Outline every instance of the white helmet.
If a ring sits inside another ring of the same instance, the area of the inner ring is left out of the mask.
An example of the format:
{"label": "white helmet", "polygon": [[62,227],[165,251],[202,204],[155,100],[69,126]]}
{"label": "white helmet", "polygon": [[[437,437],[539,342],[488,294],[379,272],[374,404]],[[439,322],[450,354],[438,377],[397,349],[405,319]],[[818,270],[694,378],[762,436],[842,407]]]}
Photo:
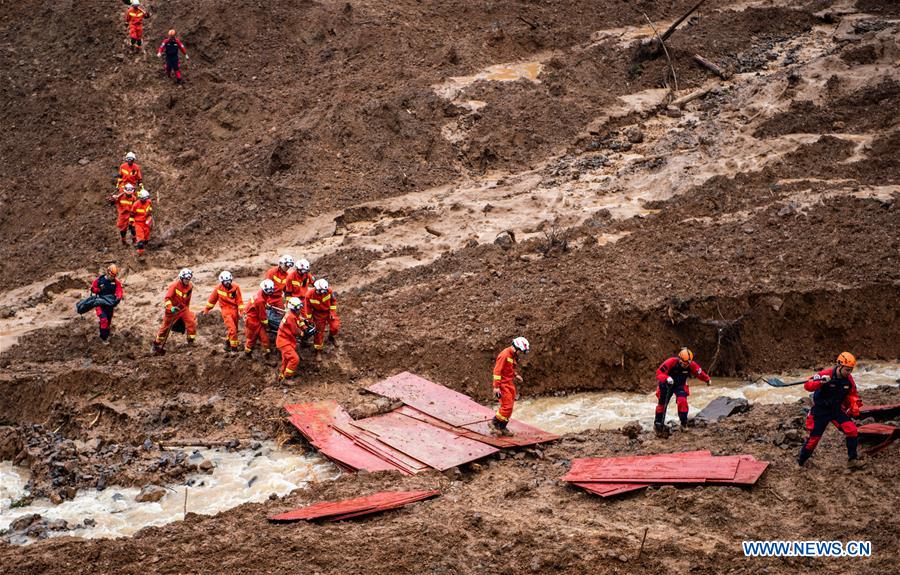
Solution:
{"label": "white helmet", "polygon": [[230,271],[223,271],[219,274],[218,278],[220,282],[225,283],[229,283],[233,281],[233,277]]}
{"label": "white helmet", "polygon": [[314,284],[314,289],[318,292],[324,293],[329,289],[329,285],[327,280],[323,278],[324,279],[318,279]]}
{"label": "white helmet", "polygon": [[180,279],[184,279],[188,280],[192,279],[193,275],[193,273],[189,268],[185,268],[180,271],[178,276]]}
{"label": "white helmet", "polygon": [[146,200],[150,198],[150,194],[149,191],[145,190],[141,190],[138,194],[138,198],[142,200]]}
{"label": "white helmet", "polygon": [[[125,156],[125,160],[128,161],[132,161],[136,160],[136,154],[133,152],[128,152]],[[140,4],[139,0],[133,0],[132,5],[136,6]]]}
{"label": "white helmet", "polygon": [[301,272],[305,273],[309,272],[310,268],[310,264],[308,260],[304,259],[300,259],[296,264],[297,269]]}
{"label": "white helmet", "polygon": [[261,282],[260,287],[263,292],[267,294],[272,294],[275,289],[275,285],[273,281],[269,279],[266,279]]}
{"label": "white helmet", "polygon": [[294,261],[291,255],[282,255],[278,262],[279,266],[287,268],[290,268],[294,266]]}
{"label": "white helmet", "polygon": [[287,306],[290,311],[299,311],[303,308],[303,303],[301,299],[296,297],[292,297],[288,299]]}
{"label": "white helmet", "polygon": [[139,6],[140,4],[140,0],[132,0],[131,3],[132,6]]}
{"label": "white helmet", "polygon": [[522,337],[516,337],[512,342],[512,346],[517,350],[527,354],[530,350],[530,346],[529,342],[526,338]]}
{"label": "white helmet", "polygon": [[135,190],[134,186],[130,183],[127,184],[125,184],[124,188],[125,192],[131,193]]}

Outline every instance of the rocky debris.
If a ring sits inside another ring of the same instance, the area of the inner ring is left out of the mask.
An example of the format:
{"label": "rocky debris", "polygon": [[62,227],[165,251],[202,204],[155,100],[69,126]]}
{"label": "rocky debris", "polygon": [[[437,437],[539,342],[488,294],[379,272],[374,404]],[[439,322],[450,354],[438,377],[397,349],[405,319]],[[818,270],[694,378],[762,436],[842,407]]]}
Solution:
{"label": "rocky debris", "polygon": [[516,243],[515,234],[510,230],[506,230],[499,233],[494,240],[494,244],[499,246],[504,249],[508,249]]}
{"label": "rocky debris", "polygon": [[0,429],[0,460],[12,460],[22,451],[22,442],[20,434],[14,427],[8,426],[2,426]]}
{"label": "rocky debris", "polygon": [[644,139],[644,134],[640,127],[636,126],[632,126],[627,128],[625,132],[625,136],[630,143],[635,144],[642,143]]}
{"label": "rocky debris", "polygon": [[167,491],[165,488],[155,485],[147,485],[141,489],[140,493],[135,498],[135,502],[157,502],[165,495]]}
{"label": "rocky debris", "polygon": [[71,530],[66,520],[62,519],[49,520],[43,517],[39,514],[30,514],[18,518],[12,522],[7,530],[3,533],[7,541],[14,544],[26,543],[30,540],[39,540],[47,538],[51,532],[61,532]]}
{"label": "rocky debris", "polygon": [[622,433],[624,435],[630,439],[637,439],[640,435],[642,431],[642,427],[639,422],[633,421],[623,426],[620,430]]}

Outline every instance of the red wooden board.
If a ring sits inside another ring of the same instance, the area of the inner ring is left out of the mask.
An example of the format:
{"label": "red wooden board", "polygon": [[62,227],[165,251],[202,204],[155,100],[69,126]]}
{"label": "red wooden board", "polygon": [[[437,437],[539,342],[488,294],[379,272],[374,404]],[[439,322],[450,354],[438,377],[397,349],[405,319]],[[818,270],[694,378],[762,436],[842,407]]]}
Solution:
{"label": "red wooden board", "polygon": [[889,404],[887,405],[883,405],[863,406],[860,410],[860,416],[856,419],[863,419],[869,417],[873,417],[877,419],[888,419],[900,413],[900,404]]}
{"label": "red wooden board", "polygon": [[[503,441],[511,443],[516,446],[524,446],[556,440],[558,436],[549,433],[512,418],[508,423],[507,428],[515,435],[502,437]],[[463,429],[477,433],[482,436],[490,437],[489,420],[463,425]]]}
{"label": "red wooden board", "polygon": [[455,434],[500,448],[513,447],[518,444],[501,436],[483,435],[466,429],[462,427],[456,427],[419,411],[412,407],[404,405],[397,409],[396,412],[451,432]]}
{"label": "red wooden board", "polygon": [[371,472],[397,469],[396,467],[356,445],[350,440],[333,429],[330,423],[350,420],[349,416],[335,401],[289,405],[285,408],[292,414],[290,421],[325,456],[337,462],[346,469],[353,470],[363,469]]}
{"label": "red wooden board", "polygon": [[891,425],[876,423],[870,423],[858,427],[858,432],[862,434],[871,435],[877,435],[889,437],[893,436],[894,433],[900,431],[900,427],[898,427]]}
{"label": "red wooden board", "polygon": [[423,491],[381,492],[362,497],[333,502],[323,502],[270,517],[269,520],[273,522],[287,522],[328,518],[332,520],[338,520],[395,508],[414,502],[437,496],[441,493],[436,490],[425,490]]}
{"label": "red wooden board", "polygon": [[460,426],[490,419],[494,415],[492,410],[477,403],[467,396],[449,389],[408,372],[404,372],[367,387],[368,391],[400,401],[422,412],[455,426]]}
{"label": "red wooden board", "polygon": [[739,461],[735,477],[731,480],[722,481],[710,480],[709,483],[718,484],[751,485],[755,484],[770,464],[769,463],[755,460],[752,456],[745,455],[743,456],[737,456]]}
{"label": "red wooden board", "polygon": [[376,436],[351,424],[335,425],[334,428],[347,437],[357,445],[362,448],[391,463],[405,473],[410,475],[426,469],[428,466],[416,460],[380,441]]}
{"label": "red wooden board", "polygon": [[649,486],[651,484],[643,483],[576,483],[571,483],[592,493],[605,497],[608,497],[634,491],[640,490]]}
{"label": "red wooden board", "polygon": [[442,471],[496,453],[498,449],[489,445],[460,436],[451,432],[396,412],[356,421],[353,425],[376,435],[380,441],[438,470]]}
{"label": "red wooden board", "polygon": [[[606,458],[583,458],[572,460],[569,473],[561,479],[572,482],[610,482],[617,483],[626,482],[624,476],[633,470],[640,475],[651,473],[657,479],[679,478],[684,479],[703,479],[708,477],[708,472],[702,469],[704,465],[710,465],[714,471],[713,476],[717,478],[733,479],[737,466],[737,461],[718,464],[708,452],[684,452],[684,453]],[[641,482],[645,479],[637,479],[633,476],[626,478],[634,480],[628,482]],[[667,476],[659,475],[660,472],[666,472]],[[724,473],[720,468],[725,469]]]}

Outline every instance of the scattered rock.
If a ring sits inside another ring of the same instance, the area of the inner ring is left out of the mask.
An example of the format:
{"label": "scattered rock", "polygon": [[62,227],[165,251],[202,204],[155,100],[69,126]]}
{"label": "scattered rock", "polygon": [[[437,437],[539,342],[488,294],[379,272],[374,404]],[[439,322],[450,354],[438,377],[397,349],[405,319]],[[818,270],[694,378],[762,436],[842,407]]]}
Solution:
{"label": "scattered rock", "polygon": [[135,498],[135,502],[158,502],[166,493],[166,489],[156,485],[146,485]]}
{"label": "scattered rock", "polygon": [[644,134],[642,130],[637,126],[631,126],[626,130],[625,135],[630,143],[635,144],[643,142],[644,138]]}
{"label": "scattered rock", "polygon": [[39,514],[30,514],[18,518],[11,523],[9,529],[12,531],[23,531],[33,524],[42,520],[42,516]]}
{"label": "scattered rock", "polygon": [[714,422],[719,421],[736,413],[745,412],[750,409],[749,403],[746,399],[740,398],[732,398],[721,396],[715,399],[702,410],[694,419],[710,422]]}
{"label": "scattered rock", "polygon": [[90,160],[87,158],[82,158],[78,160],[78,164],[82,166],[84,166],[90,163]]}
{"label": "scattered rock", "polygon": [[639,437],[642,431],[642,428],[639,422],[635,421],[629,423],[622,427],[620,431],[624,435],[630,439],[635,439]]}
{"label": "scattered rock", "polygon": [[198,469],[204,472],[208,473],[212,473],[215,466],[209,459],[205,459],[198,465]]}
{"label": "scattered rock", "polygon": [[499,246],[504,249],[508,249],[516,243],[514,232],[506,230],[497,235],[494,241],[494,244]]}

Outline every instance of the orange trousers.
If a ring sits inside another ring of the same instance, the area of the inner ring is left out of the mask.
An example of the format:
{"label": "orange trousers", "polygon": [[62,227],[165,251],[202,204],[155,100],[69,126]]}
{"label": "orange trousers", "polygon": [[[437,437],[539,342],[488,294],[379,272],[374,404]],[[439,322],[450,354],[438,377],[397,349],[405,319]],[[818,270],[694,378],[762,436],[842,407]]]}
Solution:
{"label": "orange trousers", "polygon": [[245,335],[246,339],[245,346],[245,351],[251,352],[258,339],[267,354],[271,351],[270,342],[266,328],[260,321],[250,317],[245,317]]}
{"label": "orange trousers", "polygon": [[183,309],[174,314],[167,311],[164,314],[163,323],[157,335],[156,342],[159,345],[163,345],[166,341],[169,335],[172,326],[178,319],[182,319],[184,323],[186,333],[188,340],[195,340],[197,335],[195,314],[188,309]]}
{"label": "orange trousers", "polygon": [[135,229],[137,241],[141,242],[145,242],[149,240],[150,234],[150,225],[140,222],[136,222],[133,224]]}
{"label": "orange trousers", "polygon": [[129,230],[130,224],[131,212],[119,212],[117,219],[116,226],[120,231],[124,231]]}
{"label": "orange trousers", "polygon": [[279,373],[282,378],[286,379],[294,377],[299,363],[299,356],[297,353],[295,345],[285,345],[278,348],[281,353],[282,359],[281,367]]}
{"label": "orange trousers", "polygon": [[239,344],[238,333],[239,314],[236,308],[224,307],[220,307],[224,324],[227,331],[227,339],[228,343],[231,348],[237,348]]}
{"label": "orange trousers", "polygon": [[314,313],[312,318],[316,329],[314,337],[314,349],[319,350],[323,349],[324,345],[325,332],[326,326],[332,336],[336,336],[339,332],[340,328],[340,320],[338,316],[334,314],[329,314],[317,315]]}
{"label": "orange trousers", "polygon": [[510,383],[500,383],[499,388],[501,393],[500,402],[500,406],[496,414],[496,418],[501,421],[505,422],[509,421],[513,412],[516,394],[516,385],[511,381]]}

